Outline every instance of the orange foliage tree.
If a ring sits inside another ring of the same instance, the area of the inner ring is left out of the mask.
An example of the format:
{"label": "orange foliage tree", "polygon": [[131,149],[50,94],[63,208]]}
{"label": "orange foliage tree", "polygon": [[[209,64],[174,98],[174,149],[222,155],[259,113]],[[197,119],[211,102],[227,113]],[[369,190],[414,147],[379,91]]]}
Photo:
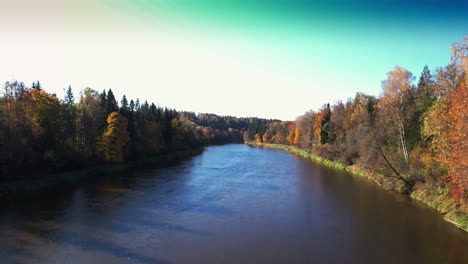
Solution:
{"label": "orange foliage tree", "polygon": [[315,114],[313,129],[314,127],[314,133],[316,141],[319,142],[321,141],[321,129],[323,118],[324,118],[324,114],[322,112]]}
{"label": "orange foliage tree", "polygon": [[[448,173],[447,178],[452,183],[451,190],[453,196],[458,199],[464,198],[466,199],[468,195],[468,148],[468,95],[468,57],[465,57],[463,62],[465,70],[464,80],[448,97],[450,107],[448,112],[447,121],[450,125],[449,136],[449,144],[451,151],[445,161],[448,168]],[[468,47],[466,47],[466,51],[468,54]],[[468,46],[468,42],[465,44]]]}
{"label": "orange foliage tree", "polygon": [[262,139],[260,135],[258,133],[254,135],[255,141],[257,143],[262,143]]}
{"label": "orange foliage tree", "polygon": [[296,127],[294,132],[295,138],[294,136],[294,141],[293,143],[297,145],[298,143],[299,145],[301,134],[301,129],[300,131],[299,127]]}

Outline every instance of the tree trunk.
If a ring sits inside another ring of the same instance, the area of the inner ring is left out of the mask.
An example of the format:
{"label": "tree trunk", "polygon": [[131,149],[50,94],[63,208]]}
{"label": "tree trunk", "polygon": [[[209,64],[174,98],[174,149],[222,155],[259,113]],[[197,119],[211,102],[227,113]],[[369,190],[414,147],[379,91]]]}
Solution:
{"label": "tree trunk", "polygon": [[400,143],[402,148],[403,155],[406,163],[407,165],[409,162],[409,158],[407,146],[406,139],[406,137],[403,125],[400,120],[399,124],[398,122],[399,128]]}

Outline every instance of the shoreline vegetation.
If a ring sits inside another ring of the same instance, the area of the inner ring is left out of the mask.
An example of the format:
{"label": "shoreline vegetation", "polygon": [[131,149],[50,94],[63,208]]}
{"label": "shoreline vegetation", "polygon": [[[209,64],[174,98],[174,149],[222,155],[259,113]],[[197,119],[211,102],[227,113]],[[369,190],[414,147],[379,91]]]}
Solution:
{"label": "shoreline vegetation", "polygon": [[447,190],[432,190],[427,186],[421,186],[410,193],[405,192],[397,185],[388,180],[388,177],[366,168],[355,165],[348,166],[341,163],[323,158],[313,153],[312,151],[282,144],[247,142],[244,144],[255,147],[276,149],[280,149],[301,157],[306,158],[323,165],[327,167],[348,172],[353,175],[363,177],[375,183],[384,189],[390,191],[395,191],[401,193],[408,194],[411,198],[420,202],[434,209],[441,214],[444,220],[453,224],[468,233],[468,214],[461,209],[461,204],[456,201],[449,193]]}

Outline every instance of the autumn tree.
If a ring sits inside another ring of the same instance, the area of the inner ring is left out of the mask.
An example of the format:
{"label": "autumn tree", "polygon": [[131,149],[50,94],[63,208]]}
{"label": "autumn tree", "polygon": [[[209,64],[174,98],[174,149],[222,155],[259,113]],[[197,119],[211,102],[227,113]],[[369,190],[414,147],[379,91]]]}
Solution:
{"label": "autumn tree", "polygon": [[243,139],[244,143],[245,143],[249,142],[248,133],[247,131],[244,131],[243,135]]}
{"label": "autumn tree", "polygon": [[410,153],[417,143],[418,138],[415,133],[410,133],[419,127],[414,124],[416,110],[414,100],[414,96],[415,88],[412,83],[414,80],[412,73],[401,67],[395,66],[394,70],[387,73],[387,79],[382,82],[384,92],[377,105],[377,115],[372,120],[372,133],[374,136],[376,148],[390,170],[387,174],[398,179],[403,182],[408,190],[417,180],[421,180],[421,175],[414,174],[411,168]]}
{"label": "autumn tree", "polygon": [[54,95],[49,94],[41,89],[30,89],[29,92],[31,103],[27,113],[30,118],[33,128],[32,132],[34,137],[36,138],[36,144],[37,150],[42,154],[44,159],[53,161],[57,159],[57,151],[63,146],[62,142],[65,138],[64,132],[62,108],[60,100]]}
{"label": "autumn tree", "polygon": [[322,125],[324,118],[324,114],[321,112],[320,112],[316,114],[314,118],[314,126],[313,124],[314,129],[314,133],[316,142],[321,143],[322,141],[321,134],[322,136]]}
{"label": "autumn tree", "polygon": [[289,130],[288,143],[290,145],[294,144],[295,134],[296,131],[294,130],[296,129],[290,126]]}
{"label": "autumn tree", "polygon": [[288,135],[289,127],[288,129],[289,123],[290,122],[283,122],[279,124],[279,129],[278,133],[276,137],[276,143],[283,144],[287,142],[288,142]]}
{"label": "autumn tree", "polygon": [[105,126],[106,117],[105,110],[101,106],[101,101],[102,97],[94,90],[87,88],[81,94],[79,103],[77,106],[77,147],[81,153],[85,155],[87,158],[92,157],[95,153],[95,144],[97,137],[104,131],[100,128]]}
{"label": "autumn tree", "polygon": [[407,167],[409,163],[409,154],[411,146],[409,142],[408,132],[411,128],[411,122],[415,113],[414,104],[414,87],[412,84],[414,78],[411,72],[399,66],[395,66],[394,70],[387,73],[387,79],[383,83],[383,95],[378,105],[380,114],[379,119],[382,125],[386,128],[384,131],[387,137],[387,142],[394,140],[398,143],[400,153]]}
{"label": "autumn tree", "polygon": [[259,135],[258,133],[254,135],[255,143],[262,143],[262,139],[260,135],[260,133]]}
{"label": "autumn tree", "polygon": [[452,193],[457,199],[464,198],[466,199],[468,194],[468,144],[468,94],[468,81],[463,83],[454,91],[449,96],[450,106],[447,118],[448,123],[450,124],[449,141],[450,152],[445,161],[448,166],[448,179],[452,184]]}
{"label": "autumn tree", "polygon": [[188,149],[195,147],[197,144],[194,139],[195,139],[194,130],[193,131],[194,124],[190,121],[186,119],[173,118],[170,122],[170,127],[172,131],[172,135],[171,139],[173,148],[177,150],[181,150]]}
{"label": "autumn tree", "polygon": [[128,124],[127,118],[117,112],[113,112],[108,115],[107,122],[107,126],[104,133],[100,137],[98,141],[98,150],[103,154],[105,161],[116,162],[122,162],[123,160],[124,148],[127,143],[129,139],[127,130]]}
{"label": "autumn tree", "polygon": [[305,148],[311,147],[311,146],[314,141],[314,130],[313,132],[314,117],[315,113],[312,111],[308,111],[303,115],[299,116],[296,120],[295,124],[297,128],[301,131],[300,135],[299,142],[300,147]]}
{"label": "autumn tree", "polygon": [[268,142],[276,143],[280,143],[279,142],[280,135],[279,135],[282,128],[281,122],[273,122],[269,124],[265,133],[268,137]]}
{"label": "autumn tree", "polygon": [[443,96],[425,113],[422,130],[423,139],[426,146],[426,153],[423,153],[422,158],[426,166],[425,172],[427,180],[438,180],[443,174],[447,174],[447,170],[446,165],[443,161],[448,159],[448,156],[450,152],[449,138],[450,124],[447,118],[450,110],[450,100],[448,100],[447,96]]}
{"label": "autumn tree", "polygon": [[296,145],[298,145],[300,143],[301,135],[301,130],[298,128],[300,127],[296,127],[294,131],[294,139],[293,143]]}
{"label": "autumn tree", "polygon": [[344,110],[344,114],[342,127],[343,127],[345,149],[340,152],[341,160],[350,165],[356,163],[358,160],[365,165],[370,167],[371,165],[378,166],[377,158],[375,155],[375,135],[372,126],[374,120],[376,100],[374,97],[366,95],[362,93],[357,93],[353,100],[348,101]]}
{"label": "autumn tree", "polygon": [[448,95],[449,107],[447,121],[449,125],[448,142],[450,150],[445,161],[448,167],[448,173],[447,177],[451,184],[451,191],[455,198],[460,199],[468,199],[468,163],[467,159],[468,155],[468,94],[468,37],[465,37],[464,41],[460,43],[456,43],[453,47],[452,64],[459,69],[459,84]]}
{"label": "autumn tree", "polygon": [[339,155],[346,151],[346,132],[344,129],[343,125],[346,113],[345,105],[340,101],[332,106],[332,111],[333,115],[331,115],[329,125],[329,140],[332,144],[332,151],[337,153],[333,155],[340,157],[339,158],[342,162],[342,155]]}

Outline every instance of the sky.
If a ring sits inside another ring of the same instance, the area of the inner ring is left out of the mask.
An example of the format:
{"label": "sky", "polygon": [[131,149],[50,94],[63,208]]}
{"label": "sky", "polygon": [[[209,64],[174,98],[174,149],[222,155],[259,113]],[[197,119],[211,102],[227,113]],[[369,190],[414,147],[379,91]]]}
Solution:
{"label": "sky", "polygon": [[45,90],[63,97],[65,87],[72,86],[76,98],[85,86],[100,91],[111,88],[118,99],[125,94],[127,98],[144,100],[179,110],[249,117],[253,116],[291,120],[309,110],[316,110],[328,102],[345,101],[359,92],[377,96],[382,92],[381,82],[395,65],[400,65],[418,76],[426,63],[432,70],[448,64],[450,57],[450,45],[468,33],[468,1],[415,0],[411,1],[395,0],[308,0],[40,0],[0,0],[0,83],[15,80],[22,81],[29,85],[38,79]]}

